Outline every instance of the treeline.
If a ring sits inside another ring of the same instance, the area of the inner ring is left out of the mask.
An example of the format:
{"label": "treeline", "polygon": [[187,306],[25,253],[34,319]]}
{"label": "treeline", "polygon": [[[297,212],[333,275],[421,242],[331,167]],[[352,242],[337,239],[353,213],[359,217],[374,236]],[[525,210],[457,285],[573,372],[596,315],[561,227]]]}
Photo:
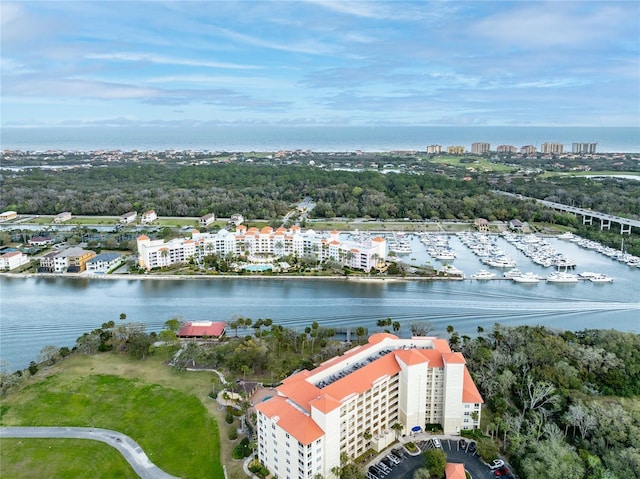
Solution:
{"label": "treeline", "polygon": [[345,217],[432,219],[472,219],[478,217],[501,220],[516,218],[527,221],[541,219],[546,210],[537,204],[493,194],[488,183],[481,181],[465,181],[434,174],[400,174],[392,173],[333,171],[300,166],[283,167],[256,165],[223,164],[192,166],[140,165],[54,171],[39,168],[5,175],[0,210],[15,210],[25,214],[56,214],[62,211],[70,211],[76,215],[120,215],[128,211],[154,209],[160,216],[198,216],[211,212],[220,217],[229,217],[235,213],[242,213],[245,217],[267,219],[282,217],[292,206],[306,196],[312,197],[318,204],[311,214],[319,218]]}
{"label": "treeline", "polygon": [[484,417],[489,419],[487,429],[507,455],[511,464],[526,478],[543,477],[554,479],[631,479],[640,478],[640,345],[640,335],[612,330],[586,330],[578,332],[557,332],[541,327],[504,327],[496,325],[490,333],[479,328],[480,335],[476,338],[462,337],[450,328],[452,347],[463,352],[470,370],[486,401]]}

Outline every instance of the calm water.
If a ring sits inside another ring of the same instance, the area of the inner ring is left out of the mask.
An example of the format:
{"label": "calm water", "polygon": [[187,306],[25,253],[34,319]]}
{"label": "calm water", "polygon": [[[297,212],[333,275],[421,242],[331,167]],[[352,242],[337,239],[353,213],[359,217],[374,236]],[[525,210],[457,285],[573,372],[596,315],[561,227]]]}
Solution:
{"label": "calm water", "polygon": [[490,143],[494,149],[501,144],[510,144],[517,147],[533,144],[540,149],[543,142],[560,142],[569,152],[573,142],[597,142],[597,152],[640,152],[640,127],[446,127],[419,126],[333,127],[215,126],[194,126],[190,127],[114,127],[18,128],[2,127],[1,132],[1,149],[32,150],[99,150],[103,149],[142,150],[186,149],[220,151],[268,151],[306,149],[317,151],[353,151],[359,149],[367,151],[414,150],[424,151],[429,144],[452,145],[461,145],[470,150],[471,143],[481,141]]}
{"label": "calm water", "polygon": [[[556,240],[553,246],[579,261],[576,272],[591,271],[606,273],[615,277],[614,284],[596,284],[588,282],[565,285],[540,283],[531,285],[514,284],[509,281],[420,282],[416,281],[371,283],[348,281],[253,279],[220,279],[191,281],[169,280],[102,280],[51,278],[0,278],[0,357],[9,371],[28,365],[45,345],[72,346],[78,336],[110,320],[119,321],[119,313],[126,312],[128,320],[147,323],[148,331],[159,330],[167,319],[178,316],[186,320],[228,320],[235,314],[255,319],[270,317],[278,324],[301,329],[315,321],[324,326],[367,326],[373,332],[377,320],[389,317],[402,323],[401,335],[408,334],[408,324],[418,320],[428,320],[435,325],[434,333],[446,337],[446,328],[450,323],[461,333],[473,335],[478,325],[489,329],[496,322],[506,325],[543,325],[560,329],[609,328],[640,333],[640,269],[634,269],[593,252],[584,251],[574,244]],[[452,263],[468,276],[484,267],[458,240],[451,240],[460,256]],[[499,245],[518,261],[518,269],[546,274],[552,271],[535,265],[501,239]],[[414,237],[414,263],[424,263],[428,257]]]}

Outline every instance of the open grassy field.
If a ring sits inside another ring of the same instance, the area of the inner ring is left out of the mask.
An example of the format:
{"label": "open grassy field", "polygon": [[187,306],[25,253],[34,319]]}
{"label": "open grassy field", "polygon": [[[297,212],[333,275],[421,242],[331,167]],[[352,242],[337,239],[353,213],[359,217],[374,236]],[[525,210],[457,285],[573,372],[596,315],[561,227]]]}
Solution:
{"label": "open grassy field", "polygon": [[[471,158],[467,156],[437,156],[437,157],[429,159],[429,162],[436,164],[440,164],[453,166],[461,168],[473,167],[477,170],[482,171],[507,172],[515,170],[514,167],[497,163],[493,163],[482,157],[475,157],[473,162],[467,162]],[[465,162],[462,162],[463,158]]]}
{"label": "open grassy field", "polygon": [[[162,364],[160,358],[138,361],[108,353],[95,356],[78,356],[63,362],[29,380],[24,386],[3,398],[1,424],[7,426],[80,426],[113,429],[128,435],[138,442],[153,462],[170,474],[185,478],[223,478],[217,421],[215,417],[216,403],[207,396],[212,387],[213,374],[178,372]],[[83,441],[79,450],[77,441],[57,440],[4,440],[0,441],[0,476],[5,477],[28,477],[25,472],[46,467],[47,474],[32,477],[130,477],[117,473],[101,476],[94,474],[72,475],[66,472],[70,462],[91,470],[97,457],[104,457],[105,471],[116,470],[119,459],[110,462],[109,457],[121,456],[114,449],[112,453],[96,453],[92,441]],[[44,441],[53,446],[57,441],[65,446],[58,448],[59,452],[27,454],[23,451],[39,450]],[[21,441],[20,448],[9,447]],[[134,471],[125,463],[129,475]],[[106,445],[96,446],[111,449]]]}

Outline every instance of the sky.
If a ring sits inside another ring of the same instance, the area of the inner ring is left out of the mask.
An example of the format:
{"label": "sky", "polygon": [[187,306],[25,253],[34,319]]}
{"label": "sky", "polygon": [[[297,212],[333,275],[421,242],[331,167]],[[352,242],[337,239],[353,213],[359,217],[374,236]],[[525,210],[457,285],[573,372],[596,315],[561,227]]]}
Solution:
{"label": "sky", "polygon": [[135,126],[217,124],[315,125],[552,126],[640,126],[640,1],[425,1],[413,2],[391,1],[272,0],[200,1],[1,1],[1,126]]}

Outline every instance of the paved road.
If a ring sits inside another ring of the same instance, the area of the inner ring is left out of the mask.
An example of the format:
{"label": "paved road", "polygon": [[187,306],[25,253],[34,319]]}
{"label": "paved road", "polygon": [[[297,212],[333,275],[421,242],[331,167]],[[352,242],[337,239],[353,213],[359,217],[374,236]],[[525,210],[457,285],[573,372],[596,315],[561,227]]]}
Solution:
{"label": "paved road", "polygon": [[133,439],[117,431],[95,428],[73,427],[0,427],[0,438],[58,438],[89,439],[103,442],[117,449],[126,459],[138,475],[143,479],[178,479],[166,473],[152,463],[139,445]]}

